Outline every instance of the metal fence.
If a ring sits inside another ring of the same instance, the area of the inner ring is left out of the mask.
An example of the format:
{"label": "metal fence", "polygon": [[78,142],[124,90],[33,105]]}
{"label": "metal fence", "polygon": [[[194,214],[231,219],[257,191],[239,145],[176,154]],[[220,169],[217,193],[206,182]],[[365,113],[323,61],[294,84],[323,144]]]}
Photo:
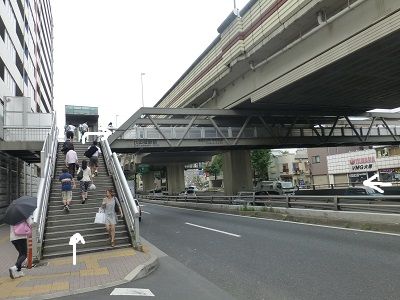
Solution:
{"label": "metal fence", "polygon": [[172,196],[150,195],[140,195],[141,199],[181,202],[189,202],[215,204],[238,205],[245,207],[253,206],[274,207],[309,209],[316,209],[340,211],[353,211],[379,213],[391,213],[400,214],[400,196],[323,196],[307,196],[285,195],[264,195],[242,196],[238,195],[234,196],[196,196],[184,195]]}

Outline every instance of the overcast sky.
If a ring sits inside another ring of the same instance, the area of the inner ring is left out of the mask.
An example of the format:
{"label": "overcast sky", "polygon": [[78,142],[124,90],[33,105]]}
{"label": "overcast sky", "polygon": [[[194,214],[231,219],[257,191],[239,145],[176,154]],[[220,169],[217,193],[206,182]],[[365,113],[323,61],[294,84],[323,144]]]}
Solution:
{"label": "overcast sky", "polygon": [[[127,0],[52,0],[54,25],[54,102],[58,117],[58,124],[62,128],[65,121],[65,105],[99,106],[99,124],[105,126],[111,121],[115,125],[117,115],[117,121],[119,126],[141,106],[141,71],[147,74],[143,77],[145,106],[153,106],[177,80],[214,39],[217,35],[217,28],[233,9],[234,0],[204,0],[200,1],[190,0],[155,0],[149,1]],[[248,0],[236,0],[238,8],[243,8]]]}

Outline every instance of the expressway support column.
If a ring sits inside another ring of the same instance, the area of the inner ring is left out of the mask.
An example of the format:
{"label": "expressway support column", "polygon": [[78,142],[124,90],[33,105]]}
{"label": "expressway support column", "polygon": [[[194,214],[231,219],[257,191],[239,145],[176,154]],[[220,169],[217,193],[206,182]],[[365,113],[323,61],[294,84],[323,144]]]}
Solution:
{"label": "expressway support column", "polygon": [[175,164],[167,165],[167,176],[168,194],[171,195],[176,195],[183,191],[184,191],[185,187],[184,174],[184,164],[182,163],[177,163]]}
{"label": "expressway support column", "polygon": [[223,178],[225,195],[234,195],[241,191],[253,191],[252,174],[251,164],[250,157],[250,150],[233,150],[223,154]]}
{"label": "expressway support column", "polygon": [[153,190],[155,187],[155,182],[154,184],[155,179],[154,177],[154,173],[155,172],[151,171],[147,173],[142,175],[143,189],[144,192],[151,190]]}

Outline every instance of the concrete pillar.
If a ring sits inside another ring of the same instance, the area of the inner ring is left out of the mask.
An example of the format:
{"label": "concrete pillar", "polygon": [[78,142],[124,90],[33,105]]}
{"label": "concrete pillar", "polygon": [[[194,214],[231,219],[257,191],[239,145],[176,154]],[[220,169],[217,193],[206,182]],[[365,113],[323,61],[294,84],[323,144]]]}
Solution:
{"label": "concrete pillar", "polygon": [[185,187],[184,174],[184,164],[182,163],[177,163],[175,164],[167,165],[167,176],[168,194],[171,195],[176,195],[183,191],[184,191]]}
{"label": "concrete pillar", "polygon": [[151,190],[152,190],[155,188],[154,179],[154,173],[155,172],[151,171],[147,173],[142,175],[143,189],[144,192]]}
{"label": "concrete pillar", "polygon": [[250,157],[250,150],[233,150],[223,154],[223,178],[225,195],[236,195],[240,191],[253,191],[252,174],[251,164]]}

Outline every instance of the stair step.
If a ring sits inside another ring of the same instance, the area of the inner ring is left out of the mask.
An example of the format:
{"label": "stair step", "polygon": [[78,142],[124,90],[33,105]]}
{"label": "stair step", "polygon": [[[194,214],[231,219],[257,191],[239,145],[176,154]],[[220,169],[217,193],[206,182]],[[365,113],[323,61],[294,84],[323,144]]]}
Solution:
{"label": "stair step", "polygon": [[[73,224],[65,225],[60,225],[60,224],[49,226],[47,225],[46,229],[46,233],[51,233],[63,231],[74,231],[79,232],[79,230],[86,229],[92,229],[103,228],[104,230],[105,225],[103,224],[95,224],[94,222],[94,218],[93,218],[86,223]],[[123,225],[124,227],[125,223],[121,220],[119,219],[117,226]]]}
{"label": "stair step", "polygon": [[[64,249],[69,249],[71,254],[72,247],[69,244],[69,239],[64,239],[63,241],[58,244],[54,245],[47,245],[45,240],[45,246],[44,250],[46,253],[59,252],[66,250]],[[106,247],[110,245],[108,238],[105,238],[101,239],[85,241],[85,244],[79,244],[78,248],[82,249],[86,249],[102,247]],[[125,244],[130,242],[130,241],[129,237],[115,237],[115,243],[118,244]]]}
{"label": "stair step", "polygon": [[[95,233],[85,234],[85,232],[80,232],[86,243],[94,241],[98,241],[102,240],[103,241],[108,242],[109,238],[108,234],[105,229],[104,227],[102,232]],[[67,235],[60,237],[54,238],[50,238],[46,237],[46,241],[45,242],[46,246],[51,246],[64,245],[69,244],[69,241],[70,237],[75,233],[70,234],[72,235]],[[115,236],[116,240],[129,239],[128,233],[125,231],[117,231]]]}
{"label": "stair step", "polygon": [[[95,214],[91,215],[93,216],[84,217],[80,218],[79,216],[71,215],[69,219],[67,215],[64,219],[60,220],[48,220],[47,222],[47,226],[51,227],[54,226],[64,226],[69,225],[72,223],[75,225],[79,225],[84,224],[93,223],[95,218]],[[118,222],[122,222],[120,218],[118,218]],[[67,212],[66,215],[68,214]]]}
{"label": "stair step", "polygon": [[[123,248],[129,248],[133,246],[129,243],[125,243],[121,244],[116,244],[114,248],[109,245],[101,247],[96,247],[92,248],[84,249],[77,247],[77,254],[81,254],[97,252],[109,250],[115,250]],[[65,250],[61,251],[56,251],[49,253],[48,254],[45,249],[43,256],[44,259],[56,258],[59,257],[72,256],[72,247],[68,245],[69,249],[69,251]]]}
{"label": "stair step", "polygon": [[[45,233],[45,238],[47,239],[51,239],[66,236],[70,236],[76,233],[76,230],[72,229],[73,230],[64,230],[60,229],[60,231],[48,232]],[[83,235],[87,235],[91,234],[104,233],[105,231],[105,227],[104,225],[102,226],[98,226],[90,228],[85,228],[84,230],[80,232]],[[124,224],[119,224],[121,225],[116,225],[116,232],[122,232],[120,231],[127,232]]]}

